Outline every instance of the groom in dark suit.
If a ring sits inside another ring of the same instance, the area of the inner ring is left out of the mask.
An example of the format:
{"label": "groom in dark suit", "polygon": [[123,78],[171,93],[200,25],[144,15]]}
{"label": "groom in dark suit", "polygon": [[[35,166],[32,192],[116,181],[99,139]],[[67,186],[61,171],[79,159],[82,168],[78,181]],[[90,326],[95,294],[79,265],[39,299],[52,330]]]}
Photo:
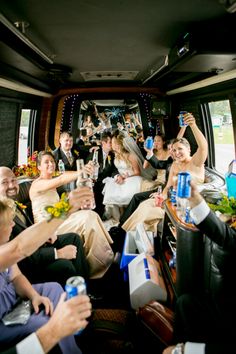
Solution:
{"label": "groom in dark suit", "polygon": [[[111,142],[112,135],[108,130],[101,135],[101,148],[93,148],[98,150],[98,157],[99,169],[98,178],[94,185],[94,191],[95,197],[96,207],[95,211],[102,217],[104,212],[103,198],[102,191],[104,187],[104,183],[103,182],[104,178],[113,176],[119,173],[114,164],[114,153],[110,150],[112,149]],[[93,158],[93,151],[88,157],[87,162],[91,161]]]}
{"label": "groom in dark suit", "polygon": [[[49,281],[55,281],[64,286],[67,279],[72,276],[81,275],[88,279],[88,266],[84,255],[83,248],[80,237],[74,233],[67,233],[69,234],[57,235],[59,236],[52,235],[51,239],[30,256],[19,262],[18,264],[22,272],[29,279],[31,283],[37,283]],[[17,202],[17,198],[19,191],[19,186],[16,178],[12,171],[6,167],[0,167],[0,196],[4,196],[16,200],[16,213],[14,220],[15,224],[12,234],[12,238],[16,237],[19,233],[23,231],[33,223],[28,216],[24,209],[24,206]]]}

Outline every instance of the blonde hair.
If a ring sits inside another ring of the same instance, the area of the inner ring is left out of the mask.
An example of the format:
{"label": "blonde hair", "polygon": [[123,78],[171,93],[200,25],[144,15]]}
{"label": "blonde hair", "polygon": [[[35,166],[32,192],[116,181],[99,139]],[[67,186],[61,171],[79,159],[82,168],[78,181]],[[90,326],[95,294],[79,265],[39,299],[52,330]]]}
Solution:
{"label": "blonde hair", "polygon": [[6,197],[0,197],[0,225],[3,225],[8,223],[14,218],[16,206],[14,201],[13,200]]}
{"label": "blonde hair", "polygon": [[119,132],[118,134],[116,131],[116,134],[113,134],[112,138],[114,138],[116,142],[120,149],[120,151],[118,152],[116,152],[116,158],[119,160],[124,160],[130,167],[131,165],[131,164],[128,158],[129,154],[129,152],[124,146],[124,140],[126,136],[123,132]]}

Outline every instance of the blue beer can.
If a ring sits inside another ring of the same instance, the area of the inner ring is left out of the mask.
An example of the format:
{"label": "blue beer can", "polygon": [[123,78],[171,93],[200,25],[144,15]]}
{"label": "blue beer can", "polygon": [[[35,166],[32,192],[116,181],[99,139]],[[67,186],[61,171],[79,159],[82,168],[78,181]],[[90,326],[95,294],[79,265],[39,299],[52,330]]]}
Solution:
{"label": "blue beer can", "polygon": [[145,144],[147,149],[152,149],[153,145],[153,138],[150,136],[148,136],[146,140],[146,143]]}
{"label": "blue beer can", "polygon": [[65,288],[67,295],[67,297],[68,299],[78,295],[83,295],[87,293],[85,280],[83,277],[79,276],[75,276],[69,278],[66,283]]}
{"label": "blue beer can", "polygon": [[190,210],[190,208],[188,207],[186,208],[185,221],[187,223],[191,223]]}
{"label": "blue beer can", "polygon": [[[75,296],[80,295],[86,295],[87,293],[86,285],[85,280],[83,277],[79,276],[73,276],[75,277],[71,277],[66,281],[65,290],[67,294],[67,299],[69,299]],[[78,335],[84,330],[82,329],[75,333],[75,335]]]}
{"label": "blue beer can", "polygon": [[179,117],[179,125],[180,127],[184,127],[188,125],[184,122],[184,115],[187,114],[187,111],[180,111],[179,115],[178,119]]}
{"label": "blue beer can", "polygon": [[189,198],[191,195],[191,185],[190,187],[191,176],[189,172],[180,172],[178,175],[177,192],[177,197],[180,198]]}
{"label": "blue beer can", "polygon": [[172,205],[175,206],[177,205],[177,198],[176,200],[177,193],[175,189],[173,188],[171,189],[170,200]]}

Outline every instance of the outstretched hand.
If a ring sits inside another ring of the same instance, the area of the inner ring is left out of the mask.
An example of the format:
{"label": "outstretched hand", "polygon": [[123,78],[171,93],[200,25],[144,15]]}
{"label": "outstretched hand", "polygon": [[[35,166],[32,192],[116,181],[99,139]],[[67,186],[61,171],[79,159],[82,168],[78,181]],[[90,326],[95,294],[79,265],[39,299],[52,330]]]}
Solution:
{"label": "outstretched hand", "polygon": [[90,202],[94,199],[94,195],[92,190],[88,187],[81,187],[75,189],[69,193],[69,200],[71,208],[70,207],[69,214],[70,214],[84,207],[84,205]]}
{"label": "outstretched hand", "polygon": [[196,183],[191,180],[190,185],[191,183],[191,197],[189,199],[189,203],[191,208],[195,207],[196,206],[202,202],[203,198],[199,192],[197,188],[197,187]]}

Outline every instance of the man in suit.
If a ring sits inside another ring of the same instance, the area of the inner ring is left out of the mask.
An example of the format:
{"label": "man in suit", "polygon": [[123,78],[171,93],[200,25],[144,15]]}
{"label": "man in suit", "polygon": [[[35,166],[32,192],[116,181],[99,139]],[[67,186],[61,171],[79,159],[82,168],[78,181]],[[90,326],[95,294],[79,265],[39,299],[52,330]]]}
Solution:
{"label": "man in suit", "polygon": [[67,171],[76,171],[76,160],[79,158],[83,158],[83,156],[81,156],[80,152],[75,149],[73,149],[73,138],[70,132],[65,131],[60,134],[60,136],[59,140],[60,146],[52,152],[53,153],[55,159],[57,167],[58,165],[59,160],[62,160],[64,164],[66,172]]}
{"label": "man in suit", "polygon": [[[111,144],[111,140],[112,134],[108,131],[102,133],[101,138],[101,148],[98,148],[98,157],[99,169],[98,178],[94,185],[94,191],[96,206],[96,211],[102,218],[104,211],[104,205],[102,204],[103,198],[102,191],[104,186],[103,182],[104,178],[113,176],[118,173],[118,172],[114,164],[114,154],[111,150],[112,148]],[[87,163],[93,159],[93,152],[88,156]]]}
{"label": "man in suit", "polygon": [[[84,255],[83,248],[80,237],[76,234],[72,233],[60,235],[57,238],[53,233],[47,243],[46,243],[30,256],[19,262],[19,266],[21,270],[32,283],[36,283],[52,281],[56,281],[64,286],[67,279],[72,276],[81,275],[88,279],[88,266]],[[17,205],[15,220],[15,225],[13,229],[12,238],[16,237],[21,232],[33,224],[20,204],[17,204],[17,196],[19,192],[19,186],[16,177],[10,169],[2,166],[0,169],[0,195],[8,197],[15,200]]]}
{"label": "man in suit", "polygon": [[190,215],[197,227],[207,238],[205,242],[209,242],[211,253],[211,266],[207,265],[211,272],[209,278],[209,283],[207,291],[203,294],[183,294],[177,300],[175,322],[175,335],[176,341],[183,342],[174,347],[169,347],[164,350],[163,354],[191,353],[208,354],[225,354],[234,353],[236,326],[235,322],[236,314],[234,284],[234,276],[236,248],[236,230],[220,220],[209,207],[197,190],[196,185],[192,183],[191,197],[189,199],[191,209]]}

